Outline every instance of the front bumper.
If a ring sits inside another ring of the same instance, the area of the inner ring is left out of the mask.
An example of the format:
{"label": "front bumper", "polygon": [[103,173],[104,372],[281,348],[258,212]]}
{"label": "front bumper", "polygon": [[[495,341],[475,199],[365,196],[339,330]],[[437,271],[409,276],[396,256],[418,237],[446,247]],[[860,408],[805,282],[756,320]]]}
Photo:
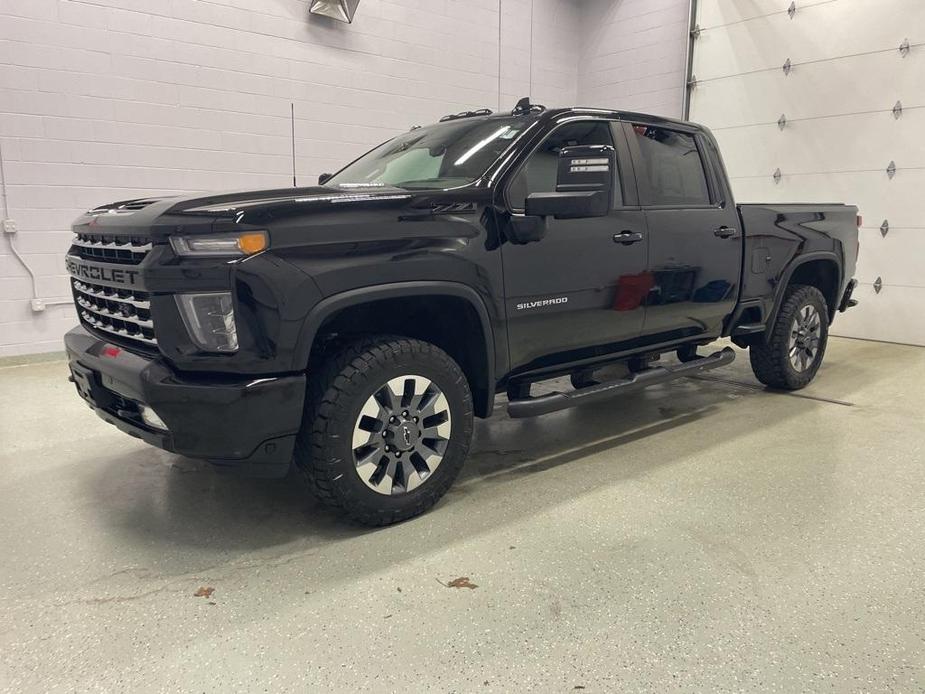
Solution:
{"label": "front bumper", "polygon": [[[301,425],[306,380],[303,374],[274,377],[228,378],[211,374],[196,378],[176,373],[161,359],[146,358],[106,342],[77,327],[65,334],[65,344],[73,381],[80,395],[101,418],[125,432],[159,448],[189,457],[206,459],[218,465],[262,476],[285,475],[293,456],[296,435]],[[151,426],[142,419],[141,406],[150,406],[166,426],[166,430]]]}

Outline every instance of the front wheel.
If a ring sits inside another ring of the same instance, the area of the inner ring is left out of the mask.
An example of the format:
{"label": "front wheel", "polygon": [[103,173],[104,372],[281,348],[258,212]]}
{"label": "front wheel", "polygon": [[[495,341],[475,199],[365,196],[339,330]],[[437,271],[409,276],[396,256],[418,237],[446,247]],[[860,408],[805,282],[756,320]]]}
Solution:
{"label": "front wheel", "polygon": [[771,332],[767,339],[750,346],[749,351],[751,367],[758,380],[768,386],[789,390],[796,390],[804,387],[813,379],[821,364],[826,349],[828,333],[828,307],[824,296],[816,287],[802,285],[792,285],[786,291],[783,303]]}
{"label": "front wheel", "polygon": [[296,465],[305,475],[314,493],[323,501],[340,508],[355,520],[368,525],[386,525],[421,514],[440,499],[458,475],[468,452],[473,428],[473,410],[469,384],[457,363],[438,347],[423,341],[379,335],[356,342],[331,359],[315,374],[310,374],[309,400],[296,449]]}

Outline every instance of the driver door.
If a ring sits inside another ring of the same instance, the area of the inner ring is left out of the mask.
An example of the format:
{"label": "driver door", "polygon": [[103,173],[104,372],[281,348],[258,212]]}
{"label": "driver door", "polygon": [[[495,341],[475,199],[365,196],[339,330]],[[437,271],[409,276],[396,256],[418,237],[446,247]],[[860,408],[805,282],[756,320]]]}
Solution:
{"label": "driver door", "polygon": [[637,204],[635,185],[625,137],[620,123],[599,119],[571,121],[556,126],[514,174],[507,189],[507,202],[514,215],[523,214],[525,199],[531,193],[556,192],[558,159],[561,148],[577,145],[603,145],[615,148],[617,165],[614,175],[613,207],[606,216],[574,219],[547,218],[547,233],[541,241],[522,245],[504,243],[502,250],[511,368],[521,370],[555,365],[626,348],[642,332],[645,310],[643,300],[651,287],[646,286],[647,248],[648,241],[645,216]]}

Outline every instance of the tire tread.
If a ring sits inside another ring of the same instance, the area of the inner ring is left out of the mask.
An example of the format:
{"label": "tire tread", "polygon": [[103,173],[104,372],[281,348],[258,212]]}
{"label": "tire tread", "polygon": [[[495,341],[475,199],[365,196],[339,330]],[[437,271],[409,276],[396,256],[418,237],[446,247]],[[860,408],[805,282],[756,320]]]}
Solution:
{"label": "tire tread", "polygon": [[472,425],[472,404],[467,382],[458,365],[442,350],[430,343],[410,338],[386,335],[371,335],[354,340],[322,362],[317,373],[310,376],[302,429],[297,439],[295,456],[296,466],[311,492],[324,504],[337,508],[364,525],[383,526],[421,514],[437,502],[452,484],[456,475],[444,476],[432,487],[422,486],[414,505],[406,505],[400,509],[377,508],[346,495],[337,480],[341,474],[337,468],[338,458],[332,458],[329,444],[333,437],[332,430],[348,407],[352,389],[358,386],[358,381],[394,360],[408,356],[443,362],[442,366],[465,391],[465,418],[469,423],[464,432],[463,460],[468,449]]}
{"label": "tire tread", "polygon": [[749,349],[749,357],[752,370],[758,380],[767,386],[786,390],[795,390],[805,387],[813,378],[823,357],[827,340],[827,329],[824,330],[816,365],[807,371],[798,374],[789,368],[788,354],[789,348],[790,328],[795,312],[808,302],[815,301],[821,306],[820,317],[824,322],[827,315],[827,305],[824,295],[815,286],[795,284],[787,287],[782,305],[770,334],[765,341],[751,345]]}

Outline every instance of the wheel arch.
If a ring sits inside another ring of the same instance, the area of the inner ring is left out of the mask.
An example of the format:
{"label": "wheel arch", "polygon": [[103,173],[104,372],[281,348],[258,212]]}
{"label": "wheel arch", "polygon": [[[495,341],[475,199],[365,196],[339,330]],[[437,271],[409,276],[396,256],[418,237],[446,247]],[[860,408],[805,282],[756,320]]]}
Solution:
{"label": "wheel arch", "polygon": [[310,362],[324,347],[324,340],[329,335],[346,333],[359,335],[376,333],[397,334],[431,342],[447,352],[460,366],[467,378],[472,392],[475,415],[482,417],[490,416],[493,408],[495,389],[495,337],[490,316],[482,297],[466,284],[441,281],[413,281],[353,289],[330,296],[318,303],[305,320],[297,349],[298,369],[308,369]]}
{"label": "wheel arch", "polygon": [[834,252],[815,252],[798,256],[783,275],[777,290],[772,312],[766,323],[769,328],[773,327],[783,303],[787,287],[796,284],[813,286],[821,291],[827,302],[829,324],[831,323],[837,310],[839,289],[842,283],[842,269],[839,257]]}

